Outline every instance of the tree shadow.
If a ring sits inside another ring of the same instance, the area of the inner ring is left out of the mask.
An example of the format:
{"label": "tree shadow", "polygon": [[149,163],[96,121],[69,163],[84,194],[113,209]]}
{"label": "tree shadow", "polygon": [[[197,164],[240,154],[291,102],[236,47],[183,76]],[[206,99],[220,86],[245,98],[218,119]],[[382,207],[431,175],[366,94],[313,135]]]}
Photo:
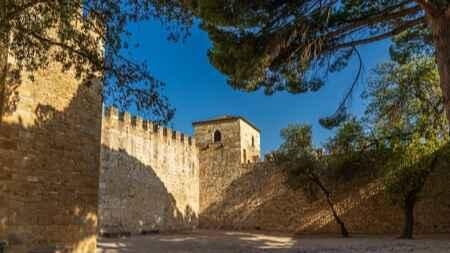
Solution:
{"label": "tree shadow", "polygon": [[[95,253],[96,244],[98,189],[100,150],[101,116],[101,94],[100,84],[89,86],[81,84],[74,80],[66,82],[52,77],[41,76],[38,82],[19,83],[7,92],[6,110],[0,126],[0,239],[9,241],[8,252],[20,253],[41,248],[66,248],[73,252],[84,252]],[[54,94],[51,89],[57,89],[60,93]]]}
{"label": "tree shadow", "polygon": [[196,228],[198,221],[197,215],[191,206],[187,204],[182,211],[177,206],[177,202],[175,198],[168,190],[163,182],[152,167],[143,163],[142,161],[131,155],[124,149],[114,150],[102,144],[102,162],[100,179],[99,204],[99,220],[100,232],[103,236],[112,237],[123,235],[150,234],[162,231],[170,231]]}
{"label": "tree shadow", "polygon": [[236,252],[286,252],[296,246],[296,239],[287,235],[285,236],[244,232],[220,231],[207,231],[201,230],[188,233],[178,233],[162,234],[150,236],[140,236],[128,238],[114,239],[101,239],[99,245],[98,253],[122,253],[159,252],[169,252],[173,253],[180,252]]}
{"label": "tree shadow", "polygon": [[[312,200],[300,190],[292,190],[286,186],[286,175],[274,165],[269,163],[258,163],[245,174],[231,183],[223,193],[223,199],[212,204],[201,213],[201,228],[212,229],[281,231],[299,234],[339,234],[339,227],[335,222],[324,200]],[[401,210],[386,203],[382,182],[376,179],[359,180],[359,179],[338,186],[334,197],[337,211],[345,223],[351,234],[397,234],[402,226],[403,218]],[[445,214],[450,212],[450,192],[448,185],[450,178],[449,173],[441,173],[431,177],[427,184],[429,189],[434,187],[442,190],[438,197],[424,199],[418,204],[416,212],[416,233],[450,233],[450,217]]]}
{"label": "tree shadow", "polygon": [[356,236],[352,238],[344,238],[325,236],[294,237],[288,234],[278,233],[246,232],[201,230],[191,233],[163,234],[151,236],[140,236],[127,238],[113,239],[100,239],[98,253],[145,253],[149,252],[156,253],[183,253],[187,252],[204,253],[214,252],[215,253],[263,253],[326,253],[369,252],[447,252],[450,248],[450,244],[447,238],[422,239],[417,241],[396,240],[385,236]]}
{"label": "tree shadow", "polygon": [[15,69],[9,64],[10,66],[6,67],[10,70],[6,72],[5,80],[0,80],[4,82],[4,87],[0,87],[0,89],[3,88],[3,90],[0,90],[0,103],[3,102],[1,106],[0,115],[10,115],[16,111],[18,103],[20,102],[20,98],[18,90],[21,85],[21,81],[20,74],[19,70]]}

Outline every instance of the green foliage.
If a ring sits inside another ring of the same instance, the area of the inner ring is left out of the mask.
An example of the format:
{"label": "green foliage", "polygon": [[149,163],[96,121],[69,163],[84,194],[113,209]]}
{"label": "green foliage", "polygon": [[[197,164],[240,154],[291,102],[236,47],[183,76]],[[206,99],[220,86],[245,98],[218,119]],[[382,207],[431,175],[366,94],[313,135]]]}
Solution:
{"label": "green foliage", "polygon": [[425,58],[434,56],[435,50],[432,44],[431,37],[431,33],[429,29],[422,29],[412,28],[401,33],[393,38],[393,43],[390,47],[390,56],[392,60],[400,64],[406,64],[410,60],[414,60],[414,58]]}
{"label": "green foliage", "polygon": [[383,170],[383,179],[386,197],[391,204],[401,207],[405,213],[405,219],[402,237],[412,239],[414,222],[414,207],[424,194],[423,189],[430,175],[440,167],[448,165],[449,158],[448,153],[448,125],[444,112],[444,104],[438,78],[437,67],[434,60],[429,54],[432,50],[425,44],[423,38],[409,44],[404,41],[413,41],[412,37],[425,35],[413,31],[404,33],[396,38],[396,43],[391,49],[391,57],[393,61],[379,65],[365,95],[370,100],[366,113],[366,120],[371,126],[377,148],[387,150],[388,154]]}
{"label": "green foliage", "polygon": [[354,118],[343,123],[337,130],[335,135],[331,138],[328,141],[325,145],[326,150],[331,154],[343,154],[355,152],[363,150],[368,144],[368,141],[365,135],[363,126],[359,121]]}
{"label": "green foliage", "polygon": [[[450,166],[450,155],[449,132],[436,63],[432,56],[433,50],[426,41],[429,30],[407,30],[395,38],[395,43],[391,48],[391,61],[378,66],[363,97],[369,101],[365,116],[362,121],[351,119],[343,111],[341,121],[345,121],[337,130],[335,135],[325,144],[326,152],[325,156],[317,154],[311,144],[311,128],[303,125],[293,125],[283,131],[284,142],[279,151],[282,164],[287,164],[291,179],[306,192],[314,192],[322,188],[330,195],[334,184],[354,179],[369,179],[380,176],[384,183],[386,196],[390,203],[402,207],[405,212],[405,226],[402,235],[410,239],[413,231],[413,211],[415,204],[423,195],[422,191],[431,173],[439,170],[447,171]],[[357,12],[364,3],[369,10],[371,5],[366,1],[343,1],[343,5],[351,2],[356,4],[356,9],[349,8],[349,13],[343,14],[351,16],[353,11]],[[334,124],[333,118],[328,118],[326,123]],[[360,122],[365,122],[365,126]]]}
{"label": "green foliage", "polygon": [[[448,140],[448,127],[445,116],[437,69],[434,59],[429,56],[425,57],[424,48],[414,47],[404,47],[401,36],[393,47],[398,51],[391,57],[397,60],[382,64],[377,68],[364,96],[369,102],[364,120],[371,131],[366,131],[361,122],[354,118],[346,121],[336,130],[336,134],[324,144],[326,155],[318,156],[311,144],[311,129],[303,125],[292,125],[282,131],[284,142],[279,151],[284,154],[283,159],[295,161],[294,165],[290,165],[292,177],[301,182],[305,182],[309,179],[308,174],[313,174],[322,180],[330,182],[348,181],[354,178],[371,178],[385,176],[386,191],[390,199],[397,199],[403,194],[418,196],[431,170],[429,157]],[[306,168],[296,164],[302,163]],[[407,62],[402,63],[407,58]]]}
{"label": "green foliage", "polygon": [[[432,42],[444,41],[448,36],[444,30],[436,27],[450,10],[450,2],[446,0],[423,1],[413,0],[346,0],[340,1],[328,0],[318,1],[296,0],[239,1],[187,0],[186,5],[202,20],[202,27],[209,35],[213,45],[208,54],[211,64],[228,77],[228,83],[234,88],[246,91],[254,91],[262,89],[269,95],[281,91],[300,93],[319,90],[325,83],[330,73],[342,70],[351,63],[360,63],[353,82],[349,82],[349,88],[334,114],[320,120],[321,125],[327,128],[333,128],[348,119],[348,102],[361,74],[363,59],[358,51],[359,46],[393,38],[396,45],[390,48],[391,57],[400,63],[407,63],[413,54],[431,55],[435,53]],[[447,59],[447,49],[443,46],[436,52],[439,59]],[[442,87],[450,87],[448,80],[442,78]],[[442,66],[448,60],[440,60]],[[449,105],[445,104],[446,110],[450,111]],[[438,33],[431,36],[431,30]],[[446,73],[440,73],[443,78]]]}
{"label": "green foliage", "polygon": [[319,121],[320,125],[325,128],[330,130],[338,126],[344,122],[349,119],[349,113],[347,113],[347,109],[344,105],[343,107],[337,110],[333,115],[321,118]]}
{"label": "green foliage", "polygon": [[434,59],[430,57],[424,57],[420,58],[412,58],[409,62],[402,64],[395,62],[389,62],[379,65],[375,72],[374,77],[369,84],[368,90],[364,96],[370,101],[366,113],[366,120],[370,123],[376,134],[376,138],[382,142],[385,146],[392,148],[401,147],[409,144],[412,140],[423,138],[427,140],[435,138],[446,138],[448,131],[448,127],[445,116],[442,96],[439,84],[439,78],[437,72],[437,68]]}
{"label": "green foliage", "polygon": [[328,167],[327,160],[321,153],[313,148],[312,141],[312,135],[311,126],[303,124],[293,124],[282,130],[281,135],[284,140],[284,142],[275,154],[275,162],[287,170],[288,174],[288,184],[295,189],[301,189],[310,200],[315,200],[319,198],[318,193],[320,192],[325,199],[336,222],[340,226],[342,237],[348,237],[349,233],[344,223],[339,216],[335,208],[332,192],[335,185],[335,181],[327,180],[334,174],[330,172],[330,167]]}
{"label": "green foliage", "polygon": [[[129,48],[133,48],[138,45],[129,45],[127,41],[132,34],[126,29],[130,23],[146,21],[153,19],[159,20],[167,27],[169,40],[180,39],[189,34],[189,29],[193,19],[190,12],[185,9],[178,0],[135,0],[131,1],[123,0],[77,0],[65,1],[43,0],[38,1],[18,0],[2,0],[0,6],[4,12],[0,12],[0,36],[2,40],[0,44],[7,45],[9,53],[16,61],[14,66],[10,66],[9,72],[18,73],[44,68],[51,62],[55,61],[61,63],[63,71],[72,71],[81,79],[88,79],[100,73],[104,74],[104,92],[106,104],[112,104],[122,109],[133,107],[139,110],[147,116],[153,116],[155,120],[165,124],[172,118],[174,112],[167,100],[161,93],[164,83],[153,77],[146,64],[136,62],[126,57]],[[8,80],[12,83],[20,80]]]}
{"label": "green foliage", "polygon": [[[238,89],[253,91],[263,88],[267,94],[285,90],[292,93],[315,91],[322,87],[328,73],[343,70],[357,53],[357,46],[390,37],[408,30],[412,33],[423,34],[427,31],[424,13],[417,1],[387,0],[379,0],[309,1],[302,0],[288,1],[234,1],[190,0],[186,5],[201,18],[203,29],[207,31],[212,41],[212,46],[208,55],[211,63],[228,77],[229,84]],[[435,1],[429,3],[438,8],[444,8],[448,6]],[[405,46],[407,40],[413,36],[404,36]],[[331,123],[332,119],[322,121],[324,124]],[[415,40],[421,36],[414,36]]]}
{"label": "green foliage", "polygon": [[311,197],[315,197],[313,196],[317,189],[314,181],[320,180],[320,176],[324,173],[324,167],[322,162],[312,146],[312,133],[310,125],[300,124],[291,124],[280,132],[284,142],[274,154],[275,163],[276,162],[288,171],[288,184],[295,189],[300,188]]}
{"label": "green foliage", "polygon": [[288,171],[289,178],[288,183],[294,188],[300,188],[307,193],[312,193],[317,191],[317,183],[323,184],[330,193],[338,182],[348,182],[356,177],[365,178],[372,178],[380,173],[382,167],[381,163],[387,155],[386,152],[368,148],[369,140],[365,135],[362,125],[357,120],[353,119],[340,126],[337,130],[336,135],[329,140],[325,145],[326,149],[320,150],[313,148],[311,126],[303,124],[292,124],[281,131],[283,142],[279,149],[274,154],[275,161]]}
{"label": "green foliage", "polygon": [[369,150],[351,151],[346,153],[334,154],[330,154],[326,156],[326,162],[330,177],[335,183],[347,183],[353,180],[356,180],[362,182],[380,177],[384,173],[386,159],[389,158],[390,153],[386,150],[382,150],[368,149]]}
{"label": "green foliage", "polygon": [[284,141],[280,148],[280,151],[288,155],[292,155],[295,157],[300,157],[300,158],[304,155],[310,154],[313,148],[312,145],[312,131],[310,125],[302,124],[291,124],[286,128],[281,130],[281,136]]}
{"label": "green foliage", "polygon": [[445,154],[447,147],[434,142],[424,143],[416,141],[404,148],[396,151],[393,158],[387,166],[387,172],[384,181],[386,196],[390,203],[404,208],[408,201],[417,202],[422,194],[422,190],[430,174],[436,170],[439,161],[443,159],[448,161],[448,157],[442,155]]}

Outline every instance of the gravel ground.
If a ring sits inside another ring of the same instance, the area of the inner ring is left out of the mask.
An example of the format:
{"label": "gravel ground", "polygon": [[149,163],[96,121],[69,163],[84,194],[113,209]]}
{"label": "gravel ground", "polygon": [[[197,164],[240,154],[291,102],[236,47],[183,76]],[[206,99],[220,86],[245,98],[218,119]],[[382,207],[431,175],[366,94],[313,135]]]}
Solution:
{"label": "gravel ground", "polygon": [[97,253],[185,253],[189,252],[202,253],[257,253],[261,252],[282,253],[389,253],[450,253],[450,235],[440,235],[419,237],[415,240],[401,240],[395,239],[395,236],[357,236],[346,239],[336,237],[312,236],[307,235],[294,237],[284,234],[265,233],[257,232],[208,231],[203,230],[188,233],[166,234],[139,236],[113,239],[111,238],[103,238],[99,240],[98,249]]}

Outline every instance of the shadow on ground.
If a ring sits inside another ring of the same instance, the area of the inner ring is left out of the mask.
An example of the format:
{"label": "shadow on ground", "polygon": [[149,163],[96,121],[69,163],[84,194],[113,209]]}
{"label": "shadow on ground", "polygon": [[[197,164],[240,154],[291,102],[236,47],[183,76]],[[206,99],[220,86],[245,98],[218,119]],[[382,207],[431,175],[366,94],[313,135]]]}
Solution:
{"label": "shadow on ground", "polygon": [[335,237],[311,236],[293,237],[287,234],[241,232],[200,230],[191,233],[164,234],[148,236],[141,236],[118,239],[100,239],[98,245],[97,253],[183,253],[187,252],[204,253],[214,252],[215,253],[253,253],[257,252],[288,253],[363,253],[387,252],[432,253],[450,252],[450,235],[445,235],[435,236],[428,238],[422,238],[414,241],[400,240],[392,239],[396,237],[362,237],[362,236],[345,239]]}

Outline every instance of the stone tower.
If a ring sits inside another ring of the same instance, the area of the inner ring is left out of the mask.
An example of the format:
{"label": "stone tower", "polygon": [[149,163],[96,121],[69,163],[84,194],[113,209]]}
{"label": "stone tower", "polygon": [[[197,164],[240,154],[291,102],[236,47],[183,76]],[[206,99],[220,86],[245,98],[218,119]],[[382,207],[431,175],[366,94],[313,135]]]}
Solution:
{"label": "stone tower", "polygon": [[60,64],[53,62],[34,72],[34,81],[27,78],[27,73],[23,73],[22,82],[13,83],[6,88],[17,87],[4,101],[6,106],[0,126],[0,239],[8,242],[7,252],[16,253],[41,252],[58,252],[85,253],[96,253],[96,246],[98,195],[102,107],[101,96],[101,83],[96,81],[89,84],[81,82],[72,71],[63,72]]}
{"label": "stone tower", "polygon": [[199,168],[200,172],[199,185],[200,190],[200,226],[209,228],[209,224],[217,224],[215,221],[220,218],[215,216],[213,211],[214,207],[214,203],[220,203],[229,186],[232,182],[243,174],[248,166],[244,166],[244,164],[253,163],[260,159],[260,131],[254,125],[244,118],[235,116],[224,116],[207,120],[193,123],[195,140],[199,151]]}

